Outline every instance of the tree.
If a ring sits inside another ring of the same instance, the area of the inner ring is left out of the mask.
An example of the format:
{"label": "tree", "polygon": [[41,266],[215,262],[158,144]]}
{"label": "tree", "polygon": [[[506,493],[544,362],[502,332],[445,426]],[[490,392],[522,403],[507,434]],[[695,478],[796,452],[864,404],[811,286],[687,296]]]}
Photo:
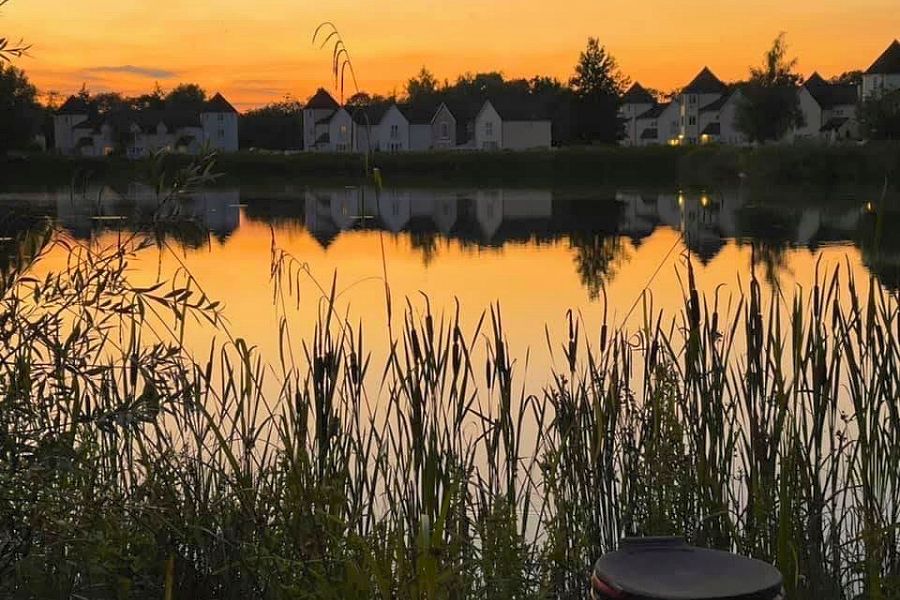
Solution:
{"label": "tree", "polygon": [[166,106],[183,110],[199,110],[205,102],[207,96],[205,91],[197,84],[190,83],[186,84],[180,84],[177,86],[165,96],[165,102]]}
{"label": "tree", "polygon": [[846,72],[834,77],[830,80],[832,84],[860,86],[862,84],[863,72],[859,70],[854,70]]}
{"label": "tree", "polygon": [[302,106],[298,101],[286,97],[283,101],[270,104],[247,112],[240,117],[240,146],[244,148],[260,148],[278,150],[300,150],[302,135]]}
{"label": "tree", "polygon": [[152,92],[140,95],[129,100],[132,108],[139,110],[148,109],[159,110],[164,108],[166,95],[157,81]]}
{"label": "tree", "polygon": [[0,61],[0,152],[5,152],[12,149],[23,149],[28,147],[41,128],[42,112],[37,100],[37,90],[30,82],[22,70]]}
{"label": "tree", "polygon": [[433,74],[424,65],[417,75],[409,79],[406,86],[406,93],[409,100],[414,102],[420,99],[429,98],[433,97],[438,91],[438,81]]}
{"label": "tree", "polygon": [[599,141],[609,143],[616,142],[620,134],[620,126],[618,117],[619,99],[629,83],[628,78],[620,72],[617,61],[596,38],[590,37],[586,48],[581,54],[575,68],[575,73],[570,80],[570,87],[577,98],[575,126],[579,136],[585,141]]}
{"label": "tree", "polygon": [[762,143],[768,141],[780,139],[792,129],[800,127],[805,123],[800,107],[797,89],[803,79],[794,71],[797,59],[787,59],[787,46],[785,33],[781,33],[774,41],[772,46],[765,56],[764,64],[760,67],[751,68],[750,80],[741,88],[742,98],[737,107],[736,126],[752,142]]}
{"label": "tree", "polygon": [[900,89],[886,93],[872,96],[865,99],[860,106],[859,113],[859,119],[863,136],[868,139],[879,140],[900,140]]}
{"label": "tree", "polygon": [[585,51],[581,52],[578,63],[575,68],[575,73],[570,80],[570,86],[579,97],[620,96],[625,90],[629,83],[628,78],[621,73],[616,60],[599,42],[597,38],[589,37]]}

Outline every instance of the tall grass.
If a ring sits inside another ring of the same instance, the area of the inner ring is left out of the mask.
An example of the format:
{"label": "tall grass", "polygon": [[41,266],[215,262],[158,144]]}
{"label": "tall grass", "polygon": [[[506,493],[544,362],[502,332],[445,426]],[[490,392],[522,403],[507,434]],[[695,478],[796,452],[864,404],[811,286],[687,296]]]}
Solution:
{"label": "tall grass", "polygon": [[[128,265],[149,243],[162,243],[175,209],[148,234],[130,234],[111,247],[80,246],[49,226],[24,238],[0,278],[0,588],[3,597],[40,598],[348,598],[584,597],[590,564],[627,534],[680,534],[701,545],[734,550],[772,562],[783,571],[790,598],[893,598],[900,594],[900,408],[900,324],[898,299],[871,281],[862,286],[843,269],[817,274],[815,288],[786,300],[776,291],[767,296],[754,278],[738,300],[700,296],[689,262],[684,269],[684,308],[671,322],[644,297],[642,325],[628,332],[605,321],[599,331],[585,331],[581,320],[570,314],[567,340],[547,338],[556,366],[541,389],[527,389],[528,352],[507,338],[499,305],[468,330],[456,314],[434,314],[427,300],[408,300],[401,320],[390,326],[391,349],[384,363],[374,364],[366,342],[383,324],[357,324],[337,311],[336,283],[320,286],[321,302],[299,298],[298,283],[309,276],[307,267],[273,246],[273,308],[280,316],[280,356],[266,363],[249,341],[233,337],[218,305],[187,272],[147,288],[131,283]],[[182,345],[184,327],[200,320],[218,335],[205,358],[191,357]],[[290,330],[288,311],[319,310],[316,332],[303,340]],[[209,170],[195,167],[163,195],[168,207]],[[56,245],[70,254],[65,266],[39,278],[36,267]]]}

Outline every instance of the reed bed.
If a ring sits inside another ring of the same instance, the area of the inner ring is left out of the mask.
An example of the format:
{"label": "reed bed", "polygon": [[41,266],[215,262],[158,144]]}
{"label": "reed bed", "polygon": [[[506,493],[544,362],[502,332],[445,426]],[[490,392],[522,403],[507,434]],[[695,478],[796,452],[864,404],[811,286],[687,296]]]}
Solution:
{"label": "reed bed", "polygon": [[[567,340],[547,339],[557,367],[541,389],[527,390],[528,353],[506,338],[500,306],[490,307],[475,328],[465,329],[457,314],[434,314],[427,299],[409,300],[400,311],[388,306],[385,324],[357,324],[336,309],[336,283],[320,287],[321,301],[300,298],[298,289],[309,270],[272,244],[273,310],[281,314],[281,355],[266,363],[248,340],[233,338],[218,305],[187,272],[147,288],[130,282],[128,263],[161,236],[133,234],[111,248],[81,247],[48,227],[19,241],[20,254],[5,264],[0,281],[0,596],[16,598],[583,598],[592,562],[626,535],[679,534],[700,545],[738,551],[776,564],[784,573],[789,598],[900,598],[900,323],[898,298],[872,280],[859,284],[843,269],[818,274],[816,287],[787,300],[777,291],[767,294],[754,278],[737,302],[699,295],[689,263],[685,264],[684,308],[674,320],[663,319],[646,296],[641,326],[627,331],[605,322],[599,331],[586,331],[577,316],[569,315]],[[195,320],[216,331],[218,340],[201,359],[189,356],[182,344],[184,327]],[[287,311],[319,310],[315,334],[300,340],[290,329]],[[57,244],[71,256],[64,268],[38,278],[33,267]],[[391,337],[388,359],[375,365],[366,344],[375,329]]]}

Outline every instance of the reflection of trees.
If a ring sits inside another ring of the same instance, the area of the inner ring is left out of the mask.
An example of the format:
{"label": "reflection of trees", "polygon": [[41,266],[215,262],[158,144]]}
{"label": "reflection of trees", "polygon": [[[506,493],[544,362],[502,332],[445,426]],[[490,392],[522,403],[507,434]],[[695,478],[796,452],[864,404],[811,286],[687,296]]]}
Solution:
{"label": "reflection of trees", "polygon": [[900,290],[900,236],[892,235],[885,235],[885,232],[897,231],[900,226],[900,214],[894,213],[881,213],[866,220],[860,225],[858,242],[861,251],[863,263],[885,288],[895,291]]}
{"label": "reflection of trees", "polygon": [[787,252],[795,235],[795,226],[800,216],[797,211],[789,209],[777,209],[767,206],[756,205],[745,208],[738,213],[738,227],[740,238],[751,245],[751,268],[763,267],[764,278],[770,285],[778,286],[781,275],[788,270]]}
{"label": "reflection of trees", "polygon": [[577,271],[583,284],[587,289],[591,299],[597,298],[606,281],[614,276],[618,267],[627,259],[624,252],[624,244],[620,236],[576,232],[570,236],[570,245],[576,252],[574,259]]}
{"label": "reflection of trees", "polygon": [[421,252],[424,266],[429,266],[436,256],[438,247],[438,240],[439,236],[435,231],[416,230],[410,232],[410,240],[412,248]]}

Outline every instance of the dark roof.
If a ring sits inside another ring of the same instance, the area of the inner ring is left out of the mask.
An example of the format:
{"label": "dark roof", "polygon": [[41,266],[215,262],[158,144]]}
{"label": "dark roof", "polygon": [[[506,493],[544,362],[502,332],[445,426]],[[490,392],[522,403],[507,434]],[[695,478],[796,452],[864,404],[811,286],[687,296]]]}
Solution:
{"label": "dark roof", "polygon": [[142,131],[149,132],[155,131],[159,124],[163,123],[170,132],[181,128],[190,127],[201,127],[199,116],[196,112],[165,109],[167,110],[154,110],[128,111],[122,116],[114,115],[112,119],[129,121],[139,126]]}
{"label": "dark roof", "polygon": [[406,104],[398,106],[407,119],[412,124],[430,124],[442,104],[430,102],[424,103],[420,102],[416,104]]}
{"label": "dark roof", "polygon": [[637,117],[638,120],[649,119],[655,119],[661,116],[664,111],[671,105],[671,102],[657,104],[649,110],[643,113]]}
{"label": "dark roof", "polygon": [[329,123],[334,115],[338,112],[336,111],[332,111],[316,120],[316,124],[320,124]]}
{"label": "dark roof", "polygon": [[367,125],[366,117],[368,117],[368,124],[372,126],[378,125],[386,113],[392,105],[387,103],[378,103],[352,109],[351,114],[354,121],[360,125]]}
{"label": "dark roof", "polygon": [[221,93],[216,93],[206,104],[204,108],[204,112],[211,113],[236,113],[238,112],[224,97]]}
{"label": "dark roof", "polygon": [[82,98],[78,96],[71,96],[57,109],[56,114],[64,115],[87,114],[90,112],[87,102]]}
{"label": "dark roof", "polygon": [[868,74],[896,74],[900,73],[900,41],[894,40],[888,48],[884,52],[870,67],[865,73]]}
{"label": "dark roof", "polygon": [[85,130],[98,131],[105,121],[104,117],[96,116],[88,119],[74,126],[73,129],[81,129]]}
{"label": "dark roof", "polygon": [[833,117],[826,122],[822,127],[820,131],[824,132],[831,131],[838,131],[849,119],[845,117]]}
{"label": "dark roof", "polygon": [[718,136],[721,134],[721,124],[718,122],[711,122],[705,127],[701,133],[701,135]]}
{"label": "dark roof", "polygon": [[324,143],[329,143],[330,139],[330,135],[329,132],[324,132],[315,140],[315,144]]}
{"label": "dark roof", "polygon": [[640,84],[636,82],[630,88],[622,97],[622,104],[654,104],[656,101],[654,97],[644,88]]}
{"label": "dark roof", "polygon": [[550,120],[536,103],[526,101],[508,102],[497,101],[488,99],[503,121],[539,121]]}
{"label": "dark roof", "polygon": [[658,128],[647,128],[641,133],[640,139],[644,140],[651,139],[656,139],[658,136]]}
{"label": "dark roof", "polygon": [[324,88],[319,88],[315,94],[310,98],[305,107],[307,109],[327,109],[336,110],[340,107],[338,103]]}
{"label": "dark roof", "polygon": [[731,94],[724,94],[719,98],[715,101],[701,108],[699,112],[719,112],[729,99]]}
{"label": "dark roof", "polygon": [[813,97],[822,109],[829,109],[835,106],[848,105],[855,105],[858,101],[858,87],[852,84],[833,84],[826,81],[817,73],[813,73],[810,77],[803,85]]}
{"label": "dark roof", "polygon": [[725,94],[727,91],[727,86],[721,80],[716,77],[708,67],[704,67],[700,73],[683,89],[682,93],[687,94]]}

